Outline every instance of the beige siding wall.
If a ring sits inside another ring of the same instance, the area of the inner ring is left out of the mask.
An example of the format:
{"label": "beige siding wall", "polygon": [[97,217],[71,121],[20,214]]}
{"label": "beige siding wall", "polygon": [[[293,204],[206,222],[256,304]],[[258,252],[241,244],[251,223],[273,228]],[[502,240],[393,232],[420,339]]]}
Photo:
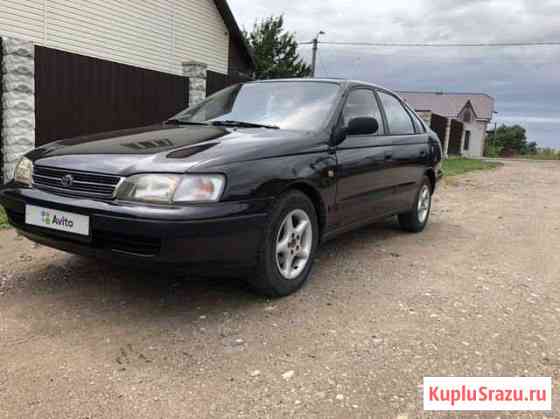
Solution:
{"label": "beige siding wall", "polygon": [[227,74],[229,36],[225,25],[215,5],[213,0],[12,0],[0,0],[0,35],[29,39],[40,45],[137,66],[182,75],[181,62],[192,60],[207,63],[210,70]]}
{"label": "beige siding wall", "polygon": [[44,12],[43,1],[15,0],[0,0],[0,35],[7,36],[24,38],[35,41],[43,40],[43,28]]}
{"label": "beige siding wall", "polygon": [[469,150],[462,150],[462,155],[469,157],[482,157],[484,152],[483,148],[487,125],[485,122],[479,121],[474,121],[471,123],[464,123],[464,129],[471,132]]}
{"label": "beige siding wall", "polygon": [[[178,65],[186,59],[182,57],[189,57],[188,59],[199,61],[207,64],[209,69],[226,74],[228,69],[229,34],[220,14],[215,5],[213,0],[176,0],[175,37],[175,61]],[[181,69],[177,67],[176,72],[181,73]]]}

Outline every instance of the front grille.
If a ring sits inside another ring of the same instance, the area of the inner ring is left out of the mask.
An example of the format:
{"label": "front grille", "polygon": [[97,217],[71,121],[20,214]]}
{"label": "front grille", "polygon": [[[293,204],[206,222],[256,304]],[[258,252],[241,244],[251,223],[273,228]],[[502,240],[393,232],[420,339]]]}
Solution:
{"label": "front grille", "polygon": [[[62,169],[59,169],[36,166],[33,171],[33,183],[35,187],[65,194],[94,197],[106,199],[110,199],[114,197],[115,190],[121,179],[120,177],[116,176]],[[65,176],[68,180],[71,176],[71,182],[64,182]]]}

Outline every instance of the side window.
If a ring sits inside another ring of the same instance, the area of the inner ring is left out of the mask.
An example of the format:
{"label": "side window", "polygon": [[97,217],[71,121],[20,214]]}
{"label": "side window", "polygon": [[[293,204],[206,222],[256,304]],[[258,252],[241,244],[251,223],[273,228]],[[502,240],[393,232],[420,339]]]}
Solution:
{"label": "side window", "polygon": [[413,113],[410,113],[410,116],[411,115],[414,127],[416,133],[423,133],[424,131],[420,122]]}
{"label": "side window", "polygon": [[391,134],[398,135],[405,135],[414,134],[415,132],[411,118],[398,99],[391,95],[382,92],[378,92],[387,118],[388,127]]}
{"label": "side window", "polygon": [[424,125],[420,119],[420,118],[408,105],[404,105],[409,114],[413,122],[414,128],[416,133],[419,134],[424,133],[426,132],[424,126]]}
{"label": "side window", "polygon": [[376,118],[379,124],[379,129],[376,135],[383,134],[383,120],[375,97],[373,91],[365,89],[351,90],[346,103],[343,112],[344,123],[346,126],[351,119],[359,117],[372,117]]}

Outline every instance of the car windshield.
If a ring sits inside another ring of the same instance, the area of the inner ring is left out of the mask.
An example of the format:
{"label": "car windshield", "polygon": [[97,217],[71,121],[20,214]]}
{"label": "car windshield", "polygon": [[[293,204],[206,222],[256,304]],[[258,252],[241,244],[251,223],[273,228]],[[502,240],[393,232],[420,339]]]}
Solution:
{"label": "car windshield", "polygon": [[240,123],[262,125],[286,129],[315,131],[322,127],[334,105],[339,87],[337,83],[321,82],[274,82],[239,84],[223,90],[211,96],[196,106],[189,108],[172,118],[173,121],[188,123],[202,123],[229,124]]}

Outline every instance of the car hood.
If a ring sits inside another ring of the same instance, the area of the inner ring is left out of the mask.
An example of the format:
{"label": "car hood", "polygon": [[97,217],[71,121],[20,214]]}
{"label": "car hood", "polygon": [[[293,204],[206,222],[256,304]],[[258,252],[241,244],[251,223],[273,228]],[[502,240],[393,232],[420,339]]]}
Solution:
{"label": "car hood", "polygon": [[27,155],[36,165],[86,171],[99,172],[120,175],[149,172],[184,173],[195,168],[202,170],[232,162],[241,162],[250,160],[302,153],[312,151],[326,144],[310,133],[301,131],[261,129],[232,129],[205,125],[181,126],[159,124],[151,126],[84,136],[52,142],[36,149]]}

